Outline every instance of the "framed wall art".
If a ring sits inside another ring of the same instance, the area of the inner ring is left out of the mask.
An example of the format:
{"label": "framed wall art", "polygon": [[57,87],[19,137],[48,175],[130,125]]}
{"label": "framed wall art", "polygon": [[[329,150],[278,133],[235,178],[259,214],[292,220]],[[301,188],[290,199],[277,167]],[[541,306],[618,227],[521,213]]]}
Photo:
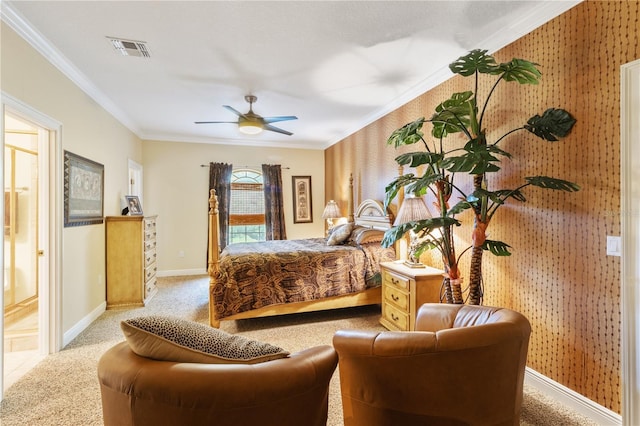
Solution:
{"label": "framed wall art", "polygon": [[103,223],[104,189],[104,166],[98,163],[64,150],[64,227],[89,225]]}
{"label": "framed wall art", "polygon": [[309,223],[313,222],[311,180],[311,176],[292,176],[293,204],[293,211],[294,223]]}

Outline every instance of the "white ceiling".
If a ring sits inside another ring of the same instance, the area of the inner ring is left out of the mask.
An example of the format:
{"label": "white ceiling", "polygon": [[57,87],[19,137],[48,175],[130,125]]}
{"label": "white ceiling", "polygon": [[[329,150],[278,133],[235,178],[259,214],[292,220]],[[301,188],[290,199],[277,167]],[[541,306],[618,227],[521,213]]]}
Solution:
{"label": "white ceiling", "polygon": [[[142,139],[324,149],[452,76],[446,65],[473,48],[495,51],[580,2],[576,1],[191,1],[2,1],[2,18],[113,115]],[[243,136],[234,124],[196,125],[194,121],[234,121],[238,118],[221,106],[228,105],[242,112],[248,112],[247,93],[259,97],[253,111],[263,116],[296,115],[299,120],[273,124],[294,133],[292,137],[268,131],[256,136]],[[120,56],[110,44],[108,36],[147,42],[151,58]]]}

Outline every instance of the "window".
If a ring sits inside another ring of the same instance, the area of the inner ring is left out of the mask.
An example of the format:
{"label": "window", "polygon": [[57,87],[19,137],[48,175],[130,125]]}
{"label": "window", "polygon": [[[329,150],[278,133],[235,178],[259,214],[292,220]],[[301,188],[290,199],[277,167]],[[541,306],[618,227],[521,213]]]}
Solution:
{"label": "window", "polygon": [[250,169],[240,169],[232,171],[231,184],[231,197],[229,215],[229,243],[261,241],[265,241],[266,237],[265,228],[265,214],[263,181],[261,173]]}

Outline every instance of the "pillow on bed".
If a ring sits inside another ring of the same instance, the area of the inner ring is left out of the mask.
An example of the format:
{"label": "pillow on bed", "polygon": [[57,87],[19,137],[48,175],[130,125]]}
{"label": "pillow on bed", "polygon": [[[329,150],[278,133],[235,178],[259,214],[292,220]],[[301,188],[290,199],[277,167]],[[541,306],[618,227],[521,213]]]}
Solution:
{"label": "pillow on bed", "polygon": [[351,241],[358,245],[361,245],[370,243],[381,242],[383,239],[385,232],[380,230],[364,227],[356,227],[352,232],[350,238]]}
{"label": "pillow on bed", "polygon": [[351,222],[345,224],[339,225],[334,228],[331,233],[327,240],[327,245],[336,245],[343,244],[348,239],[352,232],[355,225]]}
{"label": "pillow on bed", "polygon": [[225,363],[239,363],[252,364],[287,357],[289,353],[276,346],[248,339],[242,336],[230,334],[203,324],[175,317],[161,316],[147,316],[128,319],[121,322],[121,328],[130,347],[137,355],[163,361],[218,364]]}

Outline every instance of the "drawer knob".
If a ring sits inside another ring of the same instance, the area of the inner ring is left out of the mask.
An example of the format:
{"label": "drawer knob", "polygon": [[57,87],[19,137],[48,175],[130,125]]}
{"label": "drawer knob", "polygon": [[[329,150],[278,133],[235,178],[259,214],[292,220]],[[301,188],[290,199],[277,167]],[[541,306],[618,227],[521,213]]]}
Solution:
{"label": "drawer knob", "polygon": [[393,294],[391,294],[391,296],[392,300],[397,302],[399,299],[399,297],[397,295]]}
{"label": "drawer knob", "polygon": [[397,322],[399,320],[399,316],[398,318],[394,313],[391,313],[391,317],[393,321]]}
{"label": "drawer knob", "polygon": [[391,280],[393,284],[397,285],[398,283],[399,285],[399,281],[393,278]]}

